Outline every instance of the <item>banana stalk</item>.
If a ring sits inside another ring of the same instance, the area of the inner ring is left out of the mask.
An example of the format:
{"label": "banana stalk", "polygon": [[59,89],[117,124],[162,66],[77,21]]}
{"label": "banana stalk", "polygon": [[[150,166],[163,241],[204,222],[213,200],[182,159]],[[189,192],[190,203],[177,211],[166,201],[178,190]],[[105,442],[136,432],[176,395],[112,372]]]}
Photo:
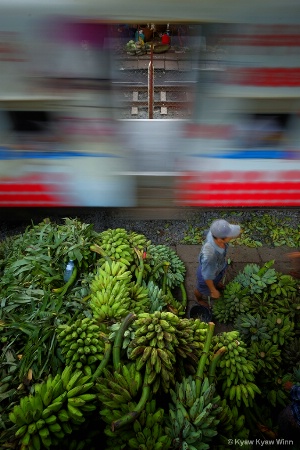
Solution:
{"label": "banana stalk", "polygon": [[154,276],[157,271],[161,268],[164,267],[165,263],[165,261],[161,262],[160,262],[155,266],[154,266],[151,272],[151,276],[149,277],[149,281],[153,281],[154,280]]}
{"label": "banana stalk", "polygon": [[90,246],[90,250],[95,252],[99,254],[100,255],[111,264],[112,262],[111,258],[107,255],[103,249],[97,244],[94,244]]}
{"label": "banana stalk", "polygon": [[198,366],[196,376],[195,375],[196,381],[196,397],[200,397],[201,385],[202,385],[204,369],[206,362],[207,358],[209,354],[211,343],[214,331],[215,325],[213,322],[209,322],[207,332],[206,339],[201,357]]}
{"label": "banana stalk", "polygon": [[127,329],[132,322],[136,317],[136,315],[132,313],[129,313],[124,319],[119,329],[116,334],[115,341],[114,339],[113,354],[113,366],[115,371],[119,371],[120,369],[120,355],[122,346],[122,342],[124,334]]}
{"label": "banana stalk", "polygon": [[105,343],[104,353],[104,357],[92,376],[92,377],[91,381],[94,382],[101,374],[103,370],[107,365],[110,359],[110,357],[112,349],[112,344],[108,339]]}
{"label": "banana stalk", "polygon": [[143,253],[140,251],[135,247],[134,246],[134,251],[135,251],[137,255],[139,260],[139,264],[138,275],[136,283],[137,286],[141,286],[143,279],[144,266]]}
{"label": "banana stalk", "polygon": [[211,383],[215,383],[215,374],[217,365],[219,361],[227,350],[228,349],[224,346],[223,346],[215,353],[211,361],[209,368],[208,377],[210,385]]}
{"label": "banana stalk", "polygon": [[167,274],[170,264],[170,263],[165,261],[163,264],[164,273],[162,285],[162,290],[163,294],[166,294],[167,292]]}
{"label": "banana stalk", "polygon": [[183,282],[181,283],[180,284],[180,288],[182,296],[182,303],[184,307],[185,308],[187,304],[187,293]]}
{"label": "banana stalk", "polygon": [[145,373],[143,388],[140,400],[134,409],[126,414],[122,417],[111,424],[111,429],[113,432],[121,428],[130,423],[134,422],[134,421],[141,413],[144,409],[146,404],[150,397],[151,393],[150,385],[148,383],[147,378],[147,374]]}

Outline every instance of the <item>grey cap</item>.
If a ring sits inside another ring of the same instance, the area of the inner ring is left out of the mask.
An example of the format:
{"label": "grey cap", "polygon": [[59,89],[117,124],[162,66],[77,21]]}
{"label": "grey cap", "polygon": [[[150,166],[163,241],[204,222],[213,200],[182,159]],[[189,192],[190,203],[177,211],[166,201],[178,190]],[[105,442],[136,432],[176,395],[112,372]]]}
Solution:
{"label": "grey cap", "polygon": [[241,229],[239,225],[234,225],[229,223],[225,220],[221,219],[217,220],[215,220],[212,224],[210,228],[210,230],[213,236],[217,238],[234,238],[238,237],[241,231]]}

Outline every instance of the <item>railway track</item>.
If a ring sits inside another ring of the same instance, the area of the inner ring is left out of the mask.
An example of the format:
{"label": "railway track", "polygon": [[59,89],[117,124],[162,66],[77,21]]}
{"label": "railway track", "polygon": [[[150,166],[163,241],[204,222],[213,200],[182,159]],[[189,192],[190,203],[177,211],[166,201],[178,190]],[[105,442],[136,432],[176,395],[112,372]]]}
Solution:
{"label": "railway track", "polygon": [[[154,85],[154,95],[153,100],[154,104],[154,108],[160,108],[160,115],[168,115],[169,109],[173,110],[184,110],[186,114],[191,114],[191,107],[193,95],[192,84],[173,84]],[[139,85],[130,85],[126,84],[117,86],[118,98],[121,107],[130,109],[131,115],[136,116],[139,112],[139,108],[148,108],[148,86],[143,84]]]}

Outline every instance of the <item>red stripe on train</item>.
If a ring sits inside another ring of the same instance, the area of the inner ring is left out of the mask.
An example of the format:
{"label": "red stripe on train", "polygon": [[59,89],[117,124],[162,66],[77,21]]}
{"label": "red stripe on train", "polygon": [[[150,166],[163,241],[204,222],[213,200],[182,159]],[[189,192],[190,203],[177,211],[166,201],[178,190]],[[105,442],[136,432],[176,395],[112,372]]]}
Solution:
{"label": "red stripe on train", "polygon": [[43,177],[37,174],[31,174],[27,176],[19,177],[16,181],[16,178],[2,178],[0,182],[0,206],[7,207],[11,206],[15,207],[30,206],[47,206],[45,207],[53,206],[66,205],[68,204],[67,197],[64,193],[64,186],[63,181],[64,177],[59,174],[53,174],[53,180],[51,183],[45,182],[43,184]]}
{"label": "red stripe on train", "polygon": [[237,69],[229,69],[226,76],[225,84],[230,84],[247,86],[268,87],[300,87],[300,68],[239,68]]}
{"label": "red stripe on train", "polygon": [[267,181],[237,182],[220,182],[206,182],[192,181],[192,179],[187,179],[177,186],[175,197],[178,205],[185,206],[254,206],[262,205],[267,206],[300,206],[300,182],[298,176],[298,180],[294,182],[284,181]]}
{"label": "red stripe on train", "polygon": [[242,34],[231,35],[229,34],[221,36],[223,45],[246,46],[275,47],[281,46],[292,47],[296,47],[300,46],[300,34],[256,34],[252,35]]}

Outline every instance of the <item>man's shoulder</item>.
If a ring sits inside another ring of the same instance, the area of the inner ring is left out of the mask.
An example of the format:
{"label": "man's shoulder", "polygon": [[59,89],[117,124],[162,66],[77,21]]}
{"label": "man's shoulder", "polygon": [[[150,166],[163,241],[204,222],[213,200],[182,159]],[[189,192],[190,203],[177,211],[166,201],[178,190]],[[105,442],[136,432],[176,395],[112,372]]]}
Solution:
{"label": "man's shoulder", "polygon": [[214,247],[211,242],[207,241],[203,244],[203,245],[201,249],[200,254],[205,255],[211,255],[215,253],[216,251]]}

